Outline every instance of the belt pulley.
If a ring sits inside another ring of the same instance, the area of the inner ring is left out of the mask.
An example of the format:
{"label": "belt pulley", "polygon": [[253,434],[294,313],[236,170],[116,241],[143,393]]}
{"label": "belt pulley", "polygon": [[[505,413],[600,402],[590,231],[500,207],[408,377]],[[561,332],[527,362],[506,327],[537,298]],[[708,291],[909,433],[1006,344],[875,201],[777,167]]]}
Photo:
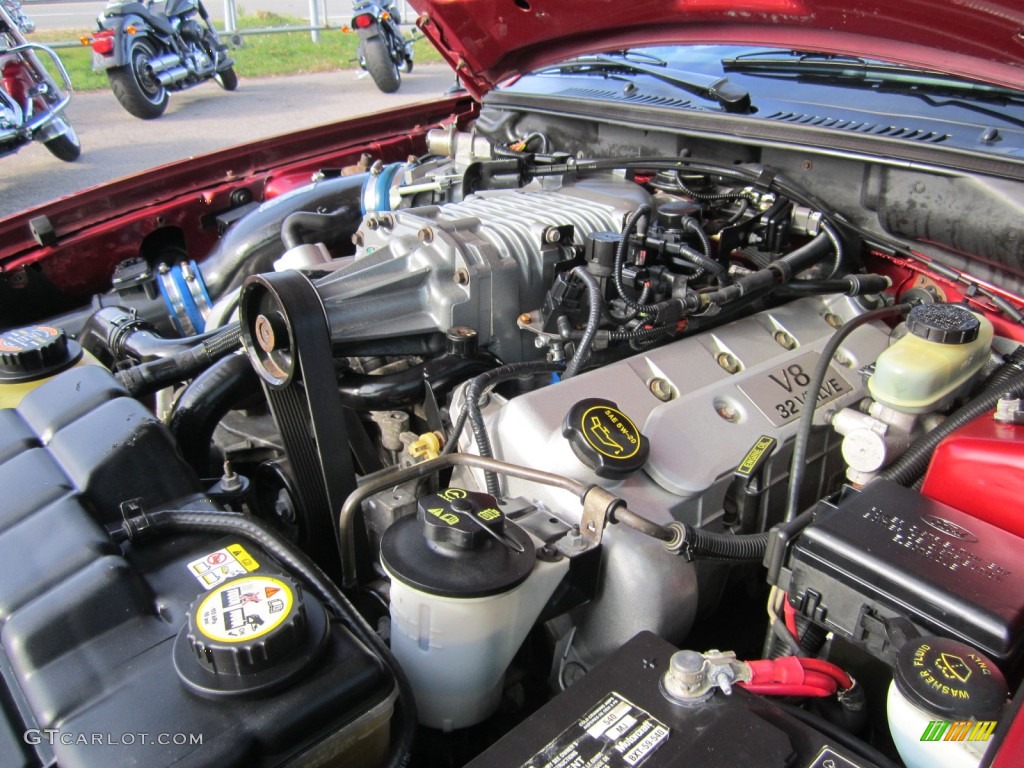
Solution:
{"label": "belt pulley", "polygon": [[288,271],[249,277],[244,284],[240,305],[243,344],[254,367],[260,377],[291,466],[304,522],[301,546],[331,575],[340,572],[335,519],[345,499],[356,485],[346,426],[336,380],[329,327],[324,306],[312,283],[300,272]]}

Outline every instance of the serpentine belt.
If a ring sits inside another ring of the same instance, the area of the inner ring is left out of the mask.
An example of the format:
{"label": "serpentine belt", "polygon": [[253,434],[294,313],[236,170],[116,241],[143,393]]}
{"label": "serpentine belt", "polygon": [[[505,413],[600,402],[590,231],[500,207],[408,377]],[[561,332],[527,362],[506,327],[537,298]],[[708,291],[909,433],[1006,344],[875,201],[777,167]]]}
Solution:
{"label": "serpentine belt", "polygon": [[335,522],[344,500],[355,488],[355,478],[346,425],[338,391],[326,310],[313,284],[299,272],[287,271],[249,277],[244,284],[240,304],[243,343],[250,359],[260,377],[294,475],[303,526],[300,530],[300,544],[332,577],[341,572]]}

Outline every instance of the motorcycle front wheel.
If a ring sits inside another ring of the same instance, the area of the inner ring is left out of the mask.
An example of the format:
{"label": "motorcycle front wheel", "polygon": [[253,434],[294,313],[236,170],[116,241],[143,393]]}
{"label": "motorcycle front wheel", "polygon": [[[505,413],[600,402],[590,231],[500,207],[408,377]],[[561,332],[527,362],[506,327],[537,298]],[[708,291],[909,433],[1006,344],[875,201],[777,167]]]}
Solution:
{"label": "motorcycle front wheel", "polygon": [[394,93],[400,88],[401,78],[398,67],[393,59],[382,32],[375,37],[363,41],[363,52],[366,67],[378,88],[385,93]]}
{"label": "motorcycle front wheel", "polygon": [[236,73],[232,67],[228,67],[214,75],[215,81],[226,91],[233,91],[237,89],[239,80]]}
{"label": "motorcycle front wheel", "polygon": [[66,162],[72,162],[78,159],[81,153],[81,145],[76,132],[72,126],[68,123],[66,132],[44,142],[44,146],[57,158]]}
{"label": "motorcycle front wheel", "polygon": [[156,54],[153,44],[145,38],[138,38],[132,42],[128,65],[109,69],[107,73],[114,95],[122,106],[131,114],[141,119],[154,119],[162,115],[167,107],[169,96],[166,89],[153,74],[148,63]]}

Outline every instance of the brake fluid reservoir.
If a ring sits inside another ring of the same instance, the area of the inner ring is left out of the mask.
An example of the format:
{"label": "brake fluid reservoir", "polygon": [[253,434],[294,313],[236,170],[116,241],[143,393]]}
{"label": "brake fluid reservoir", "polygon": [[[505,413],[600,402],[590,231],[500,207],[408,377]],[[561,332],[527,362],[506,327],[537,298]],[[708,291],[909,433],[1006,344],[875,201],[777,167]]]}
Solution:
{"label": "brake fluid reservoir", "polygon": [[0,333],[0,408],[15,408],[29,392],[59,372],[76,365],[101,365],[98,361],[75,342],[68,339],[63,329],[40,325],[7,330]]}
{"label": "brake fluid reservoir", "polygon": [[878,356],[875,371],[868,383],[869,392],[877,402],[906,413],[925,413],[944,406],[964,388],[982,368],[988,358],[993,332],[992,324],[985,318],[960,305],[948,304],[916,305],[909,314],[906,323],[909,332]]}
{"label": "brake fluid reservoir", "polygon": [[392,650],[411,682],[421,724],[447,731],[472,725],[487,718],[499,704],[506,668],[569,566],[565,559],[539,559],[532,538],[504,516],[491,495],[452,488],[419,499],[416,516],[403,518],[388,528],[381,541],[381,561],[391,580],[390,598]]}

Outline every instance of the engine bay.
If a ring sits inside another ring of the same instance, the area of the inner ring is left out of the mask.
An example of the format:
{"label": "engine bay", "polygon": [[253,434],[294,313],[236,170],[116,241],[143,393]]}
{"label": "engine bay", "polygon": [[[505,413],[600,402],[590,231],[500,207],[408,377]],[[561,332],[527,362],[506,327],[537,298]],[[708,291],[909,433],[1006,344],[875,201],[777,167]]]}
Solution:
{"label": "engine bay", "polygon": [[[1015,181],[979,173],[914,169],[899,161],[637,129],[489,105],[474,121],[424,128],[405,159],[393,152],[275,178],[258,199],[225,185],[208,199],[232,202],[202,218],[163,211],[143,239],[110,237],[110,281],[81,307],[70,297],[0,332],[0,474],[11,494],[0,519],[0,643],[7,753],[27,766],[111,765],[130,757],[144,765],[674,765],[853,766],[930,765],[949,749],[978,764],[1024,673],[1024,583],[1019,573],[1024,315],[1012,218],[1022,199]],[[974,729],[951,745],[924,736],[934,720]],[[168,737],[84,744],[78,735],[122,731]]]}

